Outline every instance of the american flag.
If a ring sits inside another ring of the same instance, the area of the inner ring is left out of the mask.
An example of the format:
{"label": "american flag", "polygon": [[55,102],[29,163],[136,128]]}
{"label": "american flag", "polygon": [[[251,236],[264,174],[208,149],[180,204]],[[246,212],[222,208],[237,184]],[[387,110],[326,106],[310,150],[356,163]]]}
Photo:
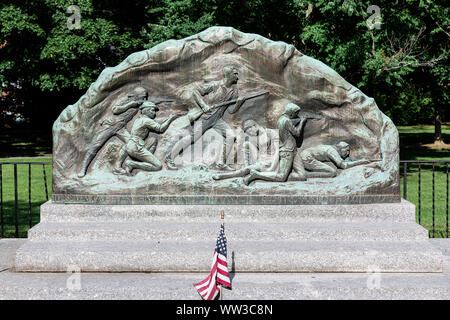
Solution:
{"label": "american flag", "polygon": [[194,285],[202,298],[208,300],[212,300],[216,297],[219,292],[219,285],[222,285],[231,290],[231,281],[228,270],[227,261],[227,240],[225,236],[224,229],[224,224],[222,223],[219,235],[217,239],[216,246],[211,267],[211,271],[207,278],[200,282],[195,284]]}

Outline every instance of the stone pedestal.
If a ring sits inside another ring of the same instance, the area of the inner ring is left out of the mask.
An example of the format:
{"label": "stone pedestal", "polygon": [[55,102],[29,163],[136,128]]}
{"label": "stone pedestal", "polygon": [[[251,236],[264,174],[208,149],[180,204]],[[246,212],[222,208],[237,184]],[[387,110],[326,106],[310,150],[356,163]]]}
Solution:
{"label": "stone pedestal", "polygon": [[235,272],[442,272],[442,253],[427,242],[428,232],[415,222],[415,206],[405,200],[400,203],[347,205],[305,205],[265,206],[253,205],[108,205],[55,204],[49,201],[41,206],[41,222],[29,231],[29,240],[16,252],[15,271],[32,272],[65,272],[74,265],[85,272],[208,272],[220,224],[220,211],[225,210],[225,230],[228,240],[228,266]]}

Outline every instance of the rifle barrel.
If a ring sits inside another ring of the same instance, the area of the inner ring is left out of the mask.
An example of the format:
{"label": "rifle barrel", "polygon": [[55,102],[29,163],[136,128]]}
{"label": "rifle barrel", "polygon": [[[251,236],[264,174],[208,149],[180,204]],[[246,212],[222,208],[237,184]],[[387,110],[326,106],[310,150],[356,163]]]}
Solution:
{"label": "rifle barrel", "polygon": [[[211,107],[211,109],[220,107],[236,103],[238,99],[233,99],[235,100],[231,100],[223,102],[216,104],[215,105]],[[264,95],[265,94],[270,92],[267,91],[262,91],[264,92],[260,92],[251,94],[244,96],[246,100],[249,99]]]}
{"label": "rifle barrel", "polygon": [[166,102],[173,102],[176,100],[172,99],[164,99],[160,100],[156,102],[153,103],[158,104]]}

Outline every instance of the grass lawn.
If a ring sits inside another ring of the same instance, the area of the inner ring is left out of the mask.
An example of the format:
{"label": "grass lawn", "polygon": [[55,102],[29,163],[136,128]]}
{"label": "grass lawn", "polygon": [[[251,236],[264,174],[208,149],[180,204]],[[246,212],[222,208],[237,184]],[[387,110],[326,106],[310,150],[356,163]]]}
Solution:
{"label": "grass lawn", "polygon": [[[48,155],[51,151],[51,137],[38,138],[38,134],[0,134],[0,162],[5,161],[25,162],[30,161],[51,162],[51,157],[35,158],[34,157]],[[450,160],[450,149],[432,149],[424,145],[433,143],[434,133],[434,126],[411,126],[403,127],[399,126],[400,142],[400,160]],[[435,212],[434,217],[435,237],[446,237],[447,221],[446,213],[447,207],[447,178],[445,165],[435,165]],[[4,237],[15,237],[14,191],[13,170],[13,165],[3,165],[3,177],[2,185],[3,190]],[[432,230],[433,221],[432,164],[423,164],[421,168],[421,185],[420,222],[427,230]],[[26,237],[29,226],[28,165],[18,165],[18,193],[19,225],[19,237]],[[31,226],[39,222],[39,206],[46,201],[46,197],[42,165],[32,165],[31,176]],[[408,164],[407,181],[407,199],[416,205],[417,221],[419,221],[418,164]],[[51,165],[45,165],[48,193],[51,198]],[[446,124],[443,128],[444,141],[450,144],[450,126]],[[403,196],[403,164],[400,168],[401,180],[401,191]],[[11,145],[4,150],[3,146],[12,140]],[[14,156],[19,158],[5,158],[8,156]]]}
{"label": "grass lawn", "polygon": [[[434,126],[430,125],[423,125],[419,126],[397,126],[400,138],[400,160],[450,160],[450,149],[441,149],[437,150],[426,146],[428,144],[432,144],[434,140]],[[450,144],[450,125],[442,125],[443,141]]]}
{"label": "grass lawn", "polygon": [[[29,202],[29,181],[28,177],[29,169],[27,164],[17,164],[18,205],[19,237],[26,237],[30,222],[30,209],[31,211],[31,224],[32,226],[38,223],[40,219],[39,212],[40,205],[46,201],[46,191],[44,180],[43,165],[31,165],[31,202]],[[3,204],[0,208],[0,212],[3,211],[4,233],[5,238],[15,237],[15,203],[14,180],[14,169],[13,165],[2,164],[2,190]],[[4,158],[0,158],[0,162],[51,162],[52,158],[24,158],[18,159]],[[52,169],[51,165],[45,165],[46,180],[48,196],[51,198],[51,179]]]}
{"label": "grass lawn", "polygon": [[[447,237],[447,215],[448,209],[447,196],[448,190],[447,177],[446,173],[447,169],[445,164],[435,165],[435,174],[434,197],[435,201],[434,208],[434,217],[435,233],[434,237]],[[421,164],[420,203],[420,224],[429,230],[432,238],[433,214],[433,182],[432,164]],[[417,164],[408,164],[407,179],[407,195],[406,199],[416,205],[416,219],[419,223],[419,169]],[[401,170],[401,194],[403,198],[403,163],[400,168]]]}
{"label": "grass lawn", "polygon": [[[398,126],[400,138],[400,160],[450,160],[450,149],[433,149],[425,145],[432,144],[434,139],[434,126],[428,125],[420,126]],[[447,221],[446,213],[447,211],[447,187],[446,164],[435,165],[435,192],[434,196],[435,200],[435,237],[446,237]],[[432,236],[431,232],[433,223],[433,193],[432,164],[421,164],[421,180],[420,223],[430,231],[430,236]],[[417,164],[408,164],[407,177],[407,200],[416,205],[416,218],[419,222],[419,170]],[[445,124],[442,128],[444,141],[450,144],[450,126]],[[403,163],[400,168],[401,179],[403,179]],[[403,197],[403,180],[401,180],[401,193]]]}

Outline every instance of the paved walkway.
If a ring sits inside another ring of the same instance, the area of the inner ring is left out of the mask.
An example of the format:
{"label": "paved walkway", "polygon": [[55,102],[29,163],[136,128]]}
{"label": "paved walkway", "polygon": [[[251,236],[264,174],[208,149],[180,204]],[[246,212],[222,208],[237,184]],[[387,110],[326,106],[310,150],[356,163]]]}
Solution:
{"label": "paved walkway", "polygon": [[[444,272],[439,274],[418,273],[404,274],[384,274],[370,273],[292,273],[273,274],[265,273],[240,273],[232,275],[233,291],[224,290],[223,299],[267,299],[271,300],[282,299],[450,299],[450,239],[430,239],[431,243],[441,249],[445,255]],[[159,299],[163,300],[176,299],[200,299],[192,284],[203,279],[207,274],[183,273],[75,273],[14,273],[11,268],[13,263],[15,250],[24,243],[24,239],[2,239],[0,244],[0,272],[0,299]]]}

